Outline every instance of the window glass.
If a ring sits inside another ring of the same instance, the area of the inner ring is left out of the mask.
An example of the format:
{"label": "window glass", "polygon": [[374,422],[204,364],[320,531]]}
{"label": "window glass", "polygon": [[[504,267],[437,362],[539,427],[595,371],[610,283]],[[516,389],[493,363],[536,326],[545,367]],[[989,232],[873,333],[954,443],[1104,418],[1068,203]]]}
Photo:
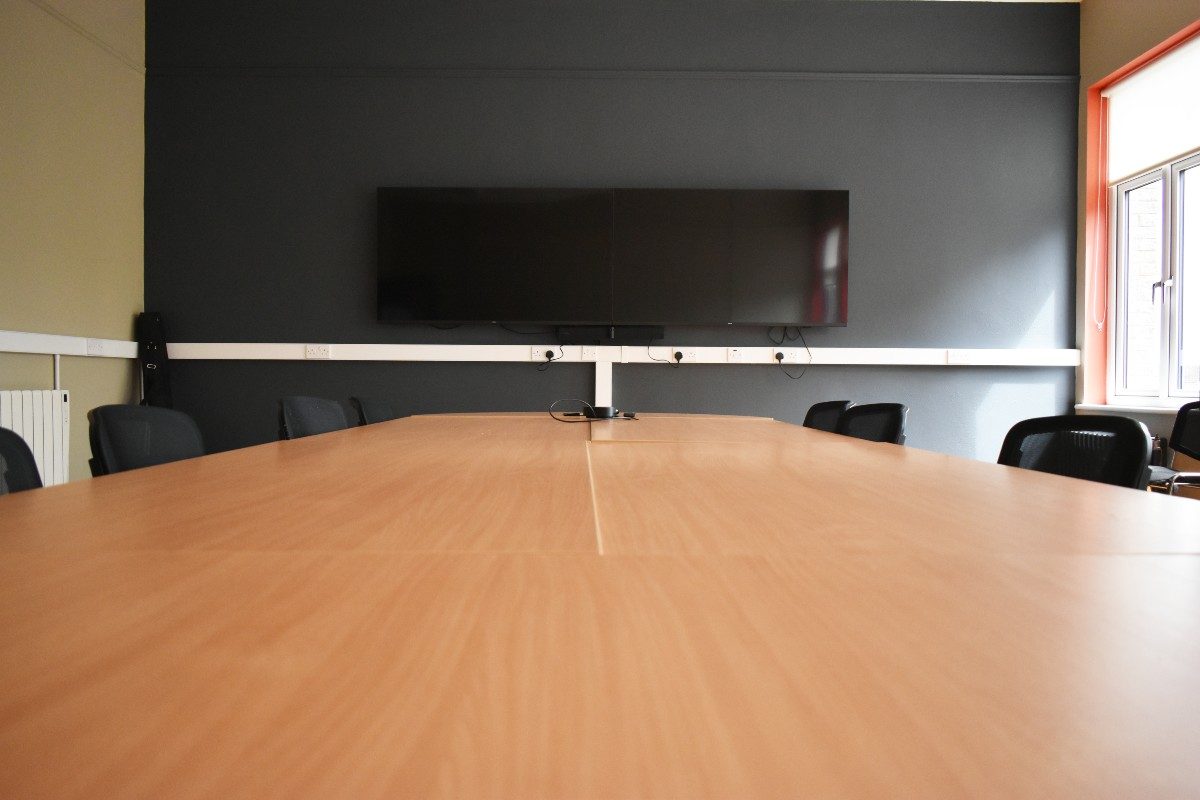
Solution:
{"label": "window glass", "polygon": [[[1200,395],[1200,165],[1182,170],[1179,174],[1178,192],[1179,226],[1177,243],[1178,257],[1177,289],[1179,296],[1178,349],[1177,353],[1178,381],[1175,388],[1187,395]],[[1189,203],[1189,187],[1191,194]]]}
{"label": "window glass", "polygon": [[1124,192],[1121,239],[1124,276],[1122,289],[1123,345],[1119,387],[1129,393],[1158,394],[1162,353],[1162,289],[1160,284],[1162,280],[1163,246],[1163,182],[1161,178]]}

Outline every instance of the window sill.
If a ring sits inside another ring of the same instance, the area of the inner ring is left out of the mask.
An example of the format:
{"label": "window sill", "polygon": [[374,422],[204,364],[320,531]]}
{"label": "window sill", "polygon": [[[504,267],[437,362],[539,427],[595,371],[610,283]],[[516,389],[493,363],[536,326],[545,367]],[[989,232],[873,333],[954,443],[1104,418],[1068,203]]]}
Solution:
{"label": "window sill", "polygon": [[1160,414],[1174,416],[1178,413],[1178,409],[1185,401],[1181,401],[1178,406],[1150,406],[1113,403],[1107,404],[1085,403],[1075,404],[1074,409],[1078,411],[1101,412],[1099,413],[1114,412],[1148,414]]}

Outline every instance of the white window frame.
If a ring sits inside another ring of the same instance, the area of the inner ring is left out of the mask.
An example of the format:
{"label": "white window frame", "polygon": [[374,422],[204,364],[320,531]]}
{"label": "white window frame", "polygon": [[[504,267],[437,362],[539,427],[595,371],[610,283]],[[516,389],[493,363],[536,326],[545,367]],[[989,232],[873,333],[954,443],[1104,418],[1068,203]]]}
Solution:
{"label": "white window frame", "polygon": [[[1108,346],[1107,391],[1110,404],[1134,401],[1139,405],[1178,409],[1183,403],[1197,399],[1195,390],[1186,395],[1181,387],[1178,357],[1179,327],[1182,320],[1181,285],[1181,208],[1179,192],[1180,174],[1187,169],[1200,166],[1200,151],[1196,151],[1109,186],[1109,308],[1114,309],[1113,324],[1109,326]],[[1159,384],[1156,394],[1121,389],[1117,373],[1124,363],[1126,270],[1124,244],[1126,208],[1125,193],[1161,179],[1164,194],[1162,206],[1163,211],[1161,293],[1160,297],[1161,325]]]}
{"label": "white window frame", "polygon": [[[1168,396],[1173,400],[1178,399],[1180,403],[1196,399],[1196,390],[1185,391],[1182,385],[1182,369],[1179,361],[1180,351],[1179,337],[1183,320],[1183,229],[1180,177],[1183,172],[1195,168],[1194,178],[1200,179],[1200,150],[1190,155],[1172,162],[1170,179],[1171,205],[1169,211],[1171,225],[1170,252],[1170,266],[1173,283],[1172,291],[1171,326],[1169,332],[1169,376]],[[1198,202],[1200,191],[1194,185],[1190,191],[1196,195],[1191,202]],[[1200,242],[1191,242],[1193,248],[1200,247]],[[1191,320],[1191,324],[1200,324],[1200,320]],[[1200,287],[1193,287],[1191,291],[1200,291]]]}

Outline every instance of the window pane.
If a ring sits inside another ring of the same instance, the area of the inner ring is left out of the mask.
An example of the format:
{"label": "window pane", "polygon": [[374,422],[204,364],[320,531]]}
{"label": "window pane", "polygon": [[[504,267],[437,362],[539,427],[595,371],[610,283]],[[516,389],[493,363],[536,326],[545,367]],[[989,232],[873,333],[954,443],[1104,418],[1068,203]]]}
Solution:
{"label": "window pane", "polygon": [[1118,386],[1132,392],[1157,395],[1161,392],[1160,383],[1162,316],[1162,290],[1154,291],[1154,283],[1162,280],[1163,246],[1162,240],[1163,206],[1163,181],[1159,179],[1125,193],[1122,239],[1125,270],[1122,304],[1124,320],[1123,361],[1118,377]]}
{"label": "window pane", "polygon": [[[1180,316],[1178,330],[1179,351],[1177,355],[1179,367],[1179,380],[1176,387],[1186,394],[1200,394],[1200,165],[1180,172],[1178,201],[1180,214],[1178,283]],[[1192,201],[1188,202],[1188,183],[1195,184]]]}

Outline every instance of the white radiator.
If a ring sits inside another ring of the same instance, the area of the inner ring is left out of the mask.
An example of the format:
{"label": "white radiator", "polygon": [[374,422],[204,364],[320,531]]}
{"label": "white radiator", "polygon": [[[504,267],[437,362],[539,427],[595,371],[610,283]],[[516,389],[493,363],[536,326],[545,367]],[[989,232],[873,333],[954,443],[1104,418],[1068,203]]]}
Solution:
{"label": "white radiator", "polygon": [[66,390],[0,390],[0,426],[14,431],[26,441],[32,451],[44,485],[53,485],[68,482],[69,426],[70,417],[69,394]]}

